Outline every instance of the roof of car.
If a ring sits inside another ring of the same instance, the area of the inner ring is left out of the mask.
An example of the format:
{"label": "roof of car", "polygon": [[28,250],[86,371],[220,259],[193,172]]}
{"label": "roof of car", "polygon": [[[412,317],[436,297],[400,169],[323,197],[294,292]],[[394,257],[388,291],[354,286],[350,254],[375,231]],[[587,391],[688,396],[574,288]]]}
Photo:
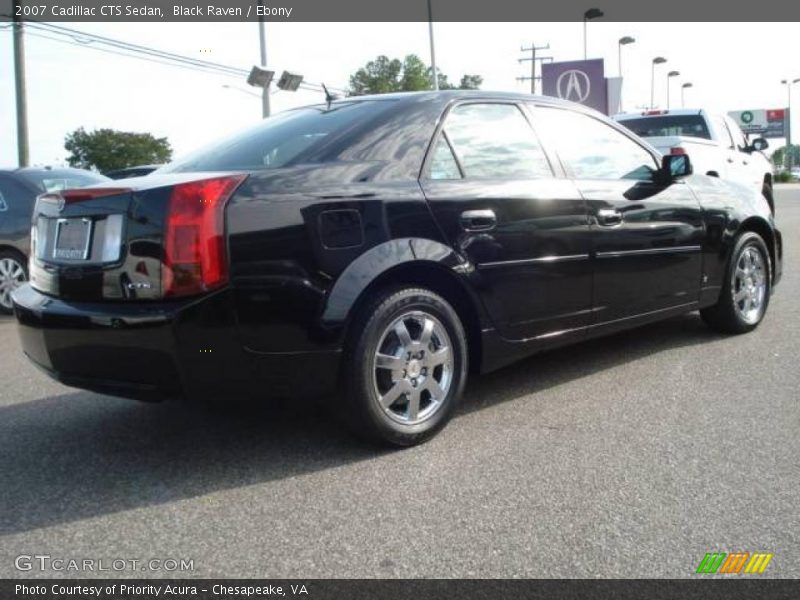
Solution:
{"label": "roof of car", "polygon": [[550,96],[542,96],[516,92],[473,90],[442,90],[438,91],[400,92],[383,94],[350,96],[334,100],[331,104],[369,100],[400,100],[437,99],[446,102],[456,99],[464,98],[487,99],[507,99],[519,101],[535,101],[541,103],[569,106],[581,106],[574,103]]}

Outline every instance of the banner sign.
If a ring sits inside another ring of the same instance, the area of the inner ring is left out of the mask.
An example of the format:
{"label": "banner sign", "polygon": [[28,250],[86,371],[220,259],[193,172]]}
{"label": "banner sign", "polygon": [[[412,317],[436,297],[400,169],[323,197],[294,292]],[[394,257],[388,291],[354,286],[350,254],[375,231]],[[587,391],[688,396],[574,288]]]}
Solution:
{"label": "banner sign", "polygon": [[606,80],[604,74],[604,62],[601,58],[589,60],[547,63],[542,65],[542,71],[543,91],[544,95],[556,97],[585,105],[604,113],[608,112]]}
{"label": "banner sign", "polygon": [[748,109],[750,110],[732,111],[727,114],[736,122],[745,134],[750,134],[759,135],[766,138],[787,138],[789,109]]}

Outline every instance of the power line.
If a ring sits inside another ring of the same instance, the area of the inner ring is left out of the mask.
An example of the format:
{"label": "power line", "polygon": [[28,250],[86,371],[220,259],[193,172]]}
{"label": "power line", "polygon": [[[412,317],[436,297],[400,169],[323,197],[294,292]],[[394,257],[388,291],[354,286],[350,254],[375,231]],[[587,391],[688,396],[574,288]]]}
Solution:
{"label": "power line", "polygon": [[[49,23],[31,20],[26,22],[30,35],[89,49],[152,62],[169,66],[174,66],[206,73],[213,73],[230,77],[242,78],[248,76],[249,70],[173,53],[100,35]],[[317,92],[324,91],[321,84],[306,82],[301,82],[300,87],[305,90]],[[104,48],[93,44],[111,46],[111,48]],[[39,33],[30,32],[30,28],[37,29]],[[345,91],[340,88],[333,88],[339,91]],[[62,37],[52,37],[56,35]]]}
{"label": "power line", "polygon": [[62,38],[55,37],[40,33],[27,30],[26,34],[31,36],[49,40],[60,43],[111,54],[163,65],[182,68],[193,71],[240,79],[242,75],[236,74],[209,70],[185,64],[179,64],[162,60],[137,55],[100,47],[88,45]]}

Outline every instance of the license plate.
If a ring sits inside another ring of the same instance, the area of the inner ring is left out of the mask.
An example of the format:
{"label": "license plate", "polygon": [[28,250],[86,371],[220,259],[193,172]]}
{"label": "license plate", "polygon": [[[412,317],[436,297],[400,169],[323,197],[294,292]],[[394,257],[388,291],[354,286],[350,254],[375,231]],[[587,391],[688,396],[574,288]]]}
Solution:
{"label": "license plate", "polygon": [[53,254],[54,258],[73,260],[85,260],[88,258],[91,238],[92,224],[91,219],[85,218],[62,218],[57,221],[56,233]]}

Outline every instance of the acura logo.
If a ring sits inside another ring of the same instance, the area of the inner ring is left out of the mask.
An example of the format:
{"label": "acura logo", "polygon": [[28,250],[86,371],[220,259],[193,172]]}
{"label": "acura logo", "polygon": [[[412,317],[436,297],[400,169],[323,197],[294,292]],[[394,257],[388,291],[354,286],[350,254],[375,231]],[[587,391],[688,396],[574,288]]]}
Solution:
{"label": "acura logo", "polygon": [[586,73],[579,70],[572,69],[564,72],[558,77],[556,84],[557,93],[560,98],[580,103],[584,102],[589,96],[591,89],[590,79]]}
{"label": "acura logo", "polygon": [[57,203],[57,208],[58,212],[62,212],[64,210],[66,202],[63,196],[58,196]]}

